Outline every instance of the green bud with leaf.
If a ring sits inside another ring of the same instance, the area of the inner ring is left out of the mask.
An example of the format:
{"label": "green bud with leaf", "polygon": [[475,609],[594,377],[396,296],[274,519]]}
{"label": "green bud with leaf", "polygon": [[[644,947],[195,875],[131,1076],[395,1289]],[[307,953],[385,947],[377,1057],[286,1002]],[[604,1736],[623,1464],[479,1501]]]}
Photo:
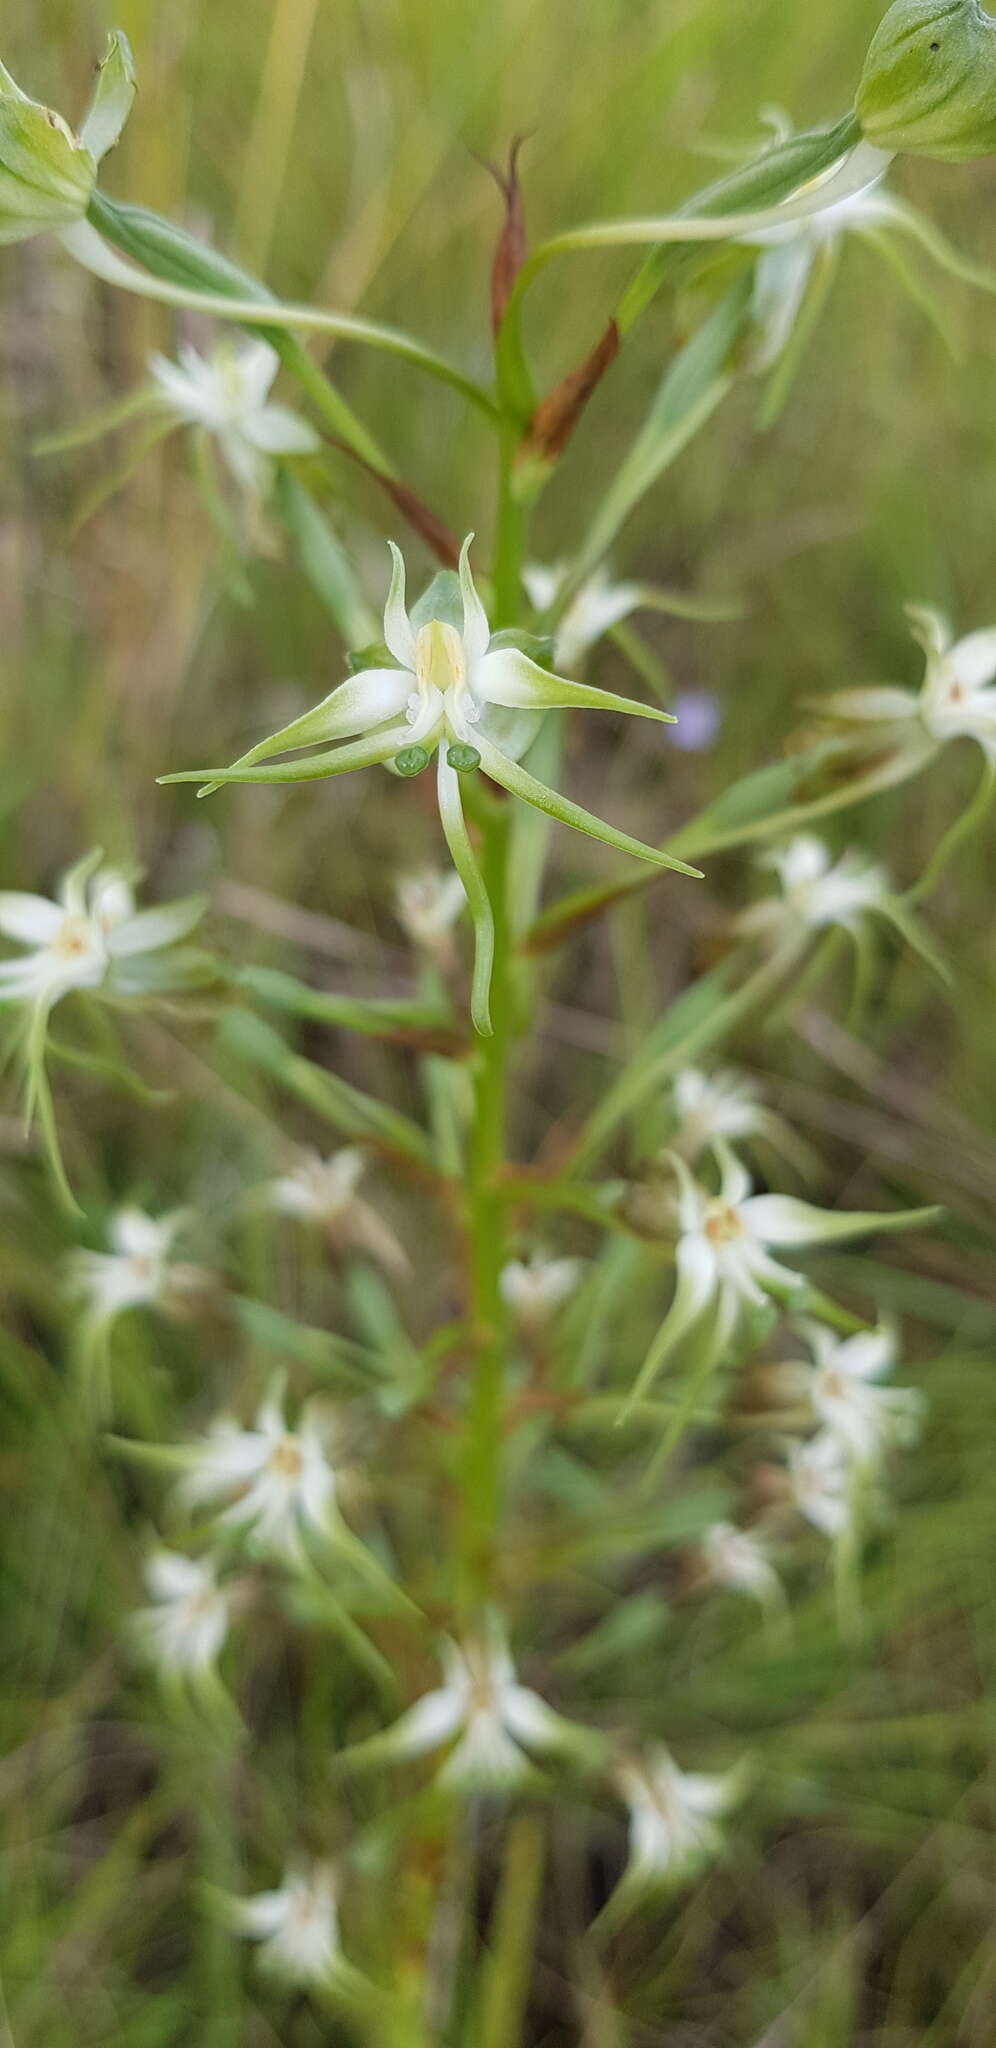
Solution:
{"label": "green bud with leaf", "polygon": [[64,229],[84,219],[94,191],[99,160],[118,139],[134,98],[135,84],[131,54],[126,38],[118,31],[110,37],[107,54],[100,67],[92,105],[78,137],[59,114],[27,96],[0,63],[0,243],[13,243],[46,231]]}
{"label": "green bud with leaf", "polygon": [[966,161],[996,152],[996,20],[985,13],[975,0],[896,0],[882,21],[870,46],[855,106],[865,137],[882,150],[918,154],[941,160]]}

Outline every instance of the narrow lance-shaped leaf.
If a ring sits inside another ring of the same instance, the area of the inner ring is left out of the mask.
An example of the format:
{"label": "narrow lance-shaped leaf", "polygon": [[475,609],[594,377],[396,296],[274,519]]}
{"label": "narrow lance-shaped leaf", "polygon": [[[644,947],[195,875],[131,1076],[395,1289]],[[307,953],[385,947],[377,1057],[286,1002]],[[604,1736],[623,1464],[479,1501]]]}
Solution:
{"label": "narrow lance-shaped leaf", "polygon": [[489,776],[512,793],[562,822],[609,846],[659,867],[675,870],[696,879],[701,879],[701,871],[621,832],[535,779],[519,764],[511,761],[481,734],[476,734],[476,742],[482,766]]}
{"label": "narrow lance-shaped leaf", "polygon": [[438,752],[438,802],[440,817],[449,850],[468,899],[474,926],[475,952],[471,1005],[472,1017],[476,1029],[483,1037],[492,1035],[489,997],[494,958],[495,938],[494,918],[486,887],[475,857],[464,818],[457,773],[446,760],[444,749],[441,745]]}

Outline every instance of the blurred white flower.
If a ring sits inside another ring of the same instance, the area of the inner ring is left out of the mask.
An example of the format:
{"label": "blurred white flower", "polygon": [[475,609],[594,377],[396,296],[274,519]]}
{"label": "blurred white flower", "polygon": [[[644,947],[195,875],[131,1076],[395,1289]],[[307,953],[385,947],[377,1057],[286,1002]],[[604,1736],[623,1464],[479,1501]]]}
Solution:
{"label": "blurred white flower", "polygon": [[448,1640],[441,1644],[444,1684],[421,1698],[393,1726],[357,1750],[359,1756],[365,1746],[373,1757],[418,1757],[456,1741],[439,1775],[440,1783],[505,1786],[528,1774],[530,1761],[524,1751],[567,1747],[587,1739],[587,1734],[555,1713],[535,1692],[518,1683],[501,1622],[491,1612],[479,1634],[460,1645]]}
{"label": "blurred white flower", "polygon": [[23,1002],[36,1005],[46,1013],[71,989],[103,989],[114,995],[131,995],[167,987],[171,965],[182,980],[185,956],[169,957],[169,950],[187,937],[205,913],[204,898],[189,898],[147,910],[136,909],[132,877],[123,870],[101,865],[102,855],[96,850],[77,863],[64,877],[55,900],[20,892],[0,892],[0,933],[28,949],[22,956],[0,962],[0,1003]]}
{"label": "blurred white flower", "polygon": [[798,1513],[829,1538],[835,1539],[846,1530],[852,1519],[851,1482],[848,1464],[840,1441],[828,1431],[823,1431],[802,1444],[790,1445],[788,1452],[788,1482],[790,1497]]}
{"label": "blurred white flower", "polygon": [[707,1529],[701,1541],[701,1551],[708,1578],[724,1588],[751,1596],[767,1607],[782,1598],[781,1582],[768,1557],[764,1544],[746,1531],[729,1522],[719,1522]]}
{"label": "blurred white flower", "polygon": [[535,1330],[543,1326],[576,1288],[583,1266],[583,1260],[569,1257],[553,1258],[537,1247],[525,1260],[511,1260],[503,1267],[500,1277],[501,1297],[524,1329]]}
{"label": "blurred white flower", "polygon": [[690,1876],[718,1854],[723,1843],[719,1822],[742,1795],[745,1781],[742,1767],[719,1776],[681,1771],[665,1747],[655,1746],[641,1759],[628,1759],[616,1767],[616,1782],[630,1816],[628,1883],[678,1882]]}
{"label": "blurred white flower", "polygon": [[335,1249],[354,1248],[368,1253],[399,1279],[410,1273],[410,1262],[399,1241],[370,1204],[358,1196],[357,1189],[366,1166],[366,1156],[360,1148],[344,1147],[325,1159],[313,1151],[303,1152],[288,1172],[263,1186],[260,1195],[265,1204],[284,1214],[322,1227]]}
{"label": "blurred white flower", "polygon": [[974,738],[990,758],[996,761],[996,629],[981,629],[955,642],[944,617],[928,608],[908,607],[915,635],[926,652],[926,672],[918,704],[920,718],[931,737],[941,743],[960,737]]}
{"label": "blurred white flower", "polygon": [[453,958],[452,929],[466,906],[466,893],[460,877],[455,873],[427,868],[401,877],[397,881],[395,894],[399,920],[410,940],[447,967]]}
{"label": "blurred white flower", "polygon": [[858,945],[870,920],[877,918],[891,926],[943,980],[951,977],[934,949],[927,930],[895,890],[885,870],[858,849],[849,850],[835,861],[827,845],[815,835],[803,834],[781,848],[772,849],[760,857],[759,865],[776,869],[783,894],[751,905],[734,919],[734,929],[749,937],[758,936],[789,956],[802,951],[810,939],[835,926],[847,932]]}
{"label": "blurred white flower", "polygon": [[224,1916],[234,1931],[260,1943],[259,1958],[262,1967],[301,1989],[328,1983],[335,1975],[341,1960],[335,1874],[330,1864],[320,1863],[309,1865],[288,1865],[280,1888],[243,1899],[225,1897]]}
{"label": "blurred white flower", "polygon": [[260,1406],[253,1429],[245,1430],[229,1418],[221,1418],[189,1451],[187,1469],[180,1484],[180,1496],[188,1507],[228,1500],[217,1518],[220,1525],[245,1530],[254,1549],[294,1560],[301,1557],[301,1538],[309,1532],[327,1539],[335,1526],[336,1478],[326,1452],[332,1422],[324,1405],[314,1401],[306,1403],[293,1430],[287,1425],[280,1404],[272,1397]]}
{"label": "blurred white flower", "polygon": [[815,709],[847,724],[897,727],[908,734],[907,751],[912,753],[914,765],[951,740],[964,737],[976,740],[990,762],[996,762],[996,628],[983,628],[957,640],[943,615],[928,607],[909,605],[906,609],[914,636],[923,648],[926,658],[924,680],[918,693],[893,685],[870,685],[834,692],[815,700]]}
{"label": "blurred white flower", "polygon": [[145,1565],[145,1579],[153,1604],[130,1617],[133,1633],[144,1653],[166,1674],[202,1672],[215,1663],[224,1644],[230,1621],[230,1595],[218,1584],[216,1569],[211,1560],[196,1560],[164,1548],[154,1552]]}
{"label": "blurred white flower", "polygon": [[209,1284],[208,1272],[172,1257],[176,1237],[190,1218],[190,1211],[177,1210],[155,1219],[130,1206],[114,1213],[108,1232],[111,1250],[105,1254],[81,1249],[70,1254],[66,1267],[70,1291],[81,1299],[94,1323],[105,1328],[122,1312],[136,1306],[157,1306],[169,1312],[182,1309],[185,1301]]}
{"label": "blurred white flower", "polygon": [[736,920],[740,931],[777,938],[802,936],[837,924],[852,931],[869,913],[885,913],[892,900],[891,884],[883,868],[855,849],[834,860],[827,845],[815,835],[806,834],[761,856],[759,864],[774,869],[781,885],[782,897],[752,905]]}
{"label": "blurred white flower", "polygon": [[721,1138],[714,1143],[721,1170],[720,1191],[715,1195],[695,1180],[679,1153],[669,1155],[678,1179],[678,1240],[675,1253],[676,1281],[672,1304],[627,1400],[629,1406],[640,1397],[675,1346],[709,1313],[711,1320],[697,1332],[701,1358],[720,1358],[745,1309],[760,1307],[770,1295],[779,1301],[802,1284],[801,1276],[771,1256],[771,1248],[799,1248],[909,1224],[929,1212],[884,1213],[828,1211],[795,1197],[777,1194],[752,1195],[749,1173]]}
{"label": "blurred white flower", "polygon": [[156,353],[149,359],[155,395],[180,424],[197,427],[216,438],[222,454],[238,484],[257,497],[264,494],[271,479],[273,457],[313,453],[320,445],[317,434],[291,410],[268,399],[279,366],[279,356],[264,340],[250,340],[237,344],[227,337],[220,340],[209,359],[201,355],[188,343],[180,346],[178,363]]}
{"label": "blurred white flower", "polygon": [[707,1073],[690,1067],[674,1075],[673,1096],[676,1125],[669,1146],[691,1164],[720,1138],[732,1144],[760,1136],[807,1175],[812,1173],[814,1162],[810,1149],[775,1112],[768,1109],[755,1082],[734,1068],[722,1067]]}
{"label": "blurred white flower", "polygon": [[753,317],[760,338],[754,367],[761,372],[771,368],[783,354],[795,328],[814,270],[822,257],[826,261],[835,253],[837,244],[849,233],[861,234],[904,225],[904,210],[880,185],[890,159],[874,151],[869,159],[870,181],[865,187],[801,220],[756,231],[739,239],[762,250],[753,278]]}
{"label": "blurred white flower", "polygon": [[[634,581],[612,582],[606,569],[600,568],[585,580],[570,599],[557,626],[554,647],[554,662],[568,669],[580,666],[586,654],[605,634],[648,601],[653,602],[653,587]],[[527,565],[523,573],[523,583],[530,601],[538,613],[546,612],[555,604],[570,572],[568,564],[549,566]]]}
{"label": "blurred white flower", "polygon": [[910,1442],[914,1436],[923,1413],[923,1400],[917,1389],[884,1387],[877,1382],[895,1366],[896,1334],[884,1328],[859,1333],[842,1340],[825,1325],[805,1318],[799,1326],[813,1354],[813,1365],[804,1369],[806,1389],[815,1415],[825,1429],[860,1466],[874,1463],[888,1444]]}

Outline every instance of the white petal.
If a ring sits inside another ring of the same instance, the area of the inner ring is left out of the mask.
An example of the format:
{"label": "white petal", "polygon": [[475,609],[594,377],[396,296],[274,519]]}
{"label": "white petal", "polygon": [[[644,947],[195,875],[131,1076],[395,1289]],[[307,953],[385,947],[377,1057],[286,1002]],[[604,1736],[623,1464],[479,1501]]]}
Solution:
{"label": "white petal", "polygon": [[44,946],[50,943],[64,922],[65,912],[61,906],[39,896],[20,892],[1,892],[0,897],[0,931],[6,936],[25,944]]}
{"label": "white petal", "polygon": [[[795,1197],[772,1194],[752,1197],[743,1204],[744,1221],[751,1232],[763,1243],[788,1247],[836,1240],[873,1231],[880,1220],[867,1214],[824,1210]],[[880,1219],[881,1228],[888,1228],[890,1217],[886,1211]]]}
{"label": "white petal", "polygon": [[543,1748],[556,1744],[561,1737],[562,1729],[560,1718],[535,1691],[518,1684],[513,1684],[504,1690],[501,1697],[501,1714],[508,1731],[519,1740],[534,1747]]}
{"label": "white petal", "polygon": [[405,564],[399,549],[393,542],[388,542],[392,558],[392,577],[384,613],[384,640],[390,652],[406,670],[413,670],[415,663],[415,637],[405,604],[406,582]]}
{"label": "white petal", "polygon": [[490,643],[491,631],[484,609],[475,587],[469,561],[469,551],[475,535],[469,534],[460,549],[459,574],[463,600],[464,616],[462,636],[469,674],[473,685],[475,667],[485,654]]}
{"label": "white petal", "polygon": [[270,344],[260,339],[253,339],[239,348],[235,361],[241,395],[248,407],[254,410],[263,406],[279,370],[279,356]]}
{"label": "white petal", "polygon": [[949,661],[959,680],[968,691],[980,690],[996,678],[996,629],[983,629],[963,638],[950,650]]}
{"label": "white petal", "polygon": [[448,1685],[430,1692],[417,1702],[387,1731],[384,1739],[397,1754],[409,1756],[421,1755],[441,1746],[455,1735],[463,1724],[464,1709],[462,1700],[457,1692]]}
{"label": "white petal", "polygon": [[206,908],[204,898],[193,897],[137,913],[112,927],[107,936],[108,951],[113,958],[127,957],[153,951],[172,944],[187,936],[202,919]]}
{"label": "white petal", "polygon": [[277,405],[271,405],[249,415],[241,422],[241,430],[246,440],[256,449],[267,454],[305,454],[314,452],[321,446],[318,436],[308,423],[297,416],[291,409]]}

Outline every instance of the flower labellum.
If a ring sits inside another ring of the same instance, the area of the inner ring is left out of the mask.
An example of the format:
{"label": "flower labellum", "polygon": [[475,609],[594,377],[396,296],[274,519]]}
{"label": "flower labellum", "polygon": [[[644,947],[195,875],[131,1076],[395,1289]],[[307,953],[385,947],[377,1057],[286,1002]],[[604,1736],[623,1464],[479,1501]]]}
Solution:
{"label": "flower labellum", "polygon": [[996,22],[973,0],[897,0],[882,20],[869,49],[856,100],[856,110],[864,135],[878,148],[958,162],[996,153]]}

